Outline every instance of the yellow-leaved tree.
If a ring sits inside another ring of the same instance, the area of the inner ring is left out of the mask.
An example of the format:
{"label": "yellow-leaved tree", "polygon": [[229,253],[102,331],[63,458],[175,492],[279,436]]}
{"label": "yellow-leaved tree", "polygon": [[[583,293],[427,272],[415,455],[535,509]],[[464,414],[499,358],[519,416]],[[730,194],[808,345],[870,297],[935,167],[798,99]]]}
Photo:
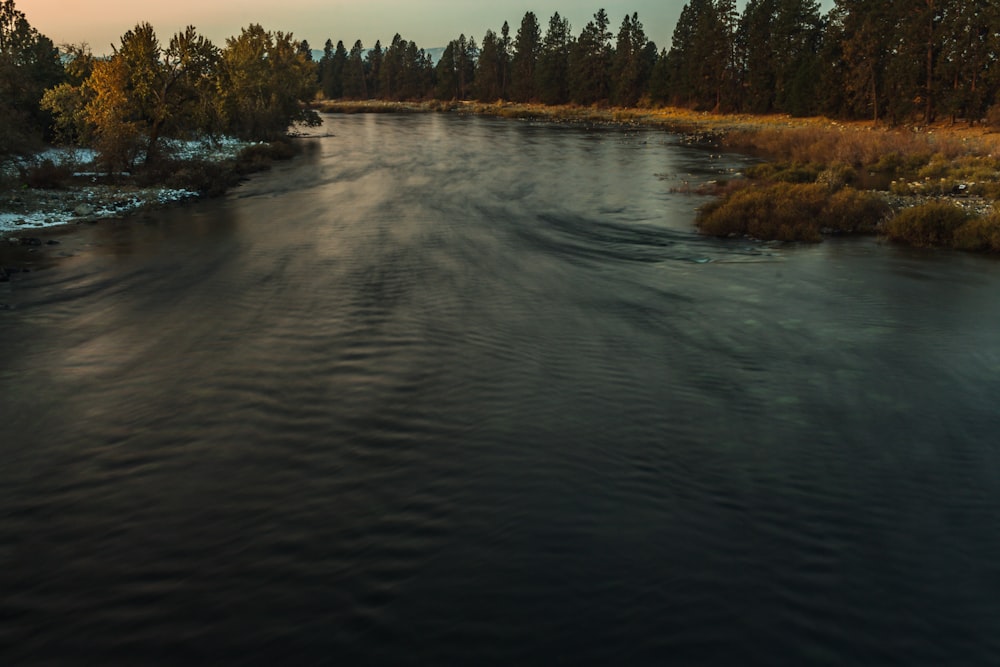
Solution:
{"label": "yellow-leaved tree", "polygon": [[320,121],[316,113],[305,107],[305,103],[313,99],[318,89],[316,65],[301,52],[291,33],[265,31],[258,23],[242,29],[240,36],[227,39],[227,46],[222,52],[218,78],[217,107],[227,132],[247,140],[270,141],[286,134],[290,125],[299,122],[309,125],[318,125]]}

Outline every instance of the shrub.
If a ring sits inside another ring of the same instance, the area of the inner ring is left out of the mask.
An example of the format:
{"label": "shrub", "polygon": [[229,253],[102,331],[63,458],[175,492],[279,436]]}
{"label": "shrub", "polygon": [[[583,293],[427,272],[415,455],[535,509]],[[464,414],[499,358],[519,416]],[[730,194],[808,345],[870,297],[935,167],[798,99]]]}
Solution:
{"label": "shrub", "polygon": [[824,207],[819,220],[821,227],[837,232],[852,233],[874,233],[890,212],[890,208],[883,198],[870,192],[864,192],[849,188],[844,188],[832,194]]}
{"label": "shrub", "polygon": [[22,171],[22,180],[24,184],[33,189],[62,189],[72,177],[72,169],[65,165],[57,165],[51,160],[46,159],[40,163],[30,166]]}
{"label": "shrub", "polygon": [[970,215],[964,210],[950,203],[931,202],[903,210],[886,223],[885,232],[890,239],[918,246],[952,246],[956,231],[969,221]]}
{"label": "shrub", "polygon": [[780,183],[762,187],[742,189],[702,209],[696,222],[702,232],[716,236],[748,236],[761,239],[788,241],[819,241],[824,232],[842,232],[873,231],[888,211],[888,206],[875,195],[847,188],[832,193],[824,184],[795,184]]}
{"label": "shrub", "polygon": [[970,218],[954,232],[953,245],[956,249],[969,251],[988,252],[1000,252],[1000,214],[994,213],[987,216],[979,216]]}
{"label": "shrub", "polygon": [[242,150],[237,158],[237,166],[239,173],[248,174],[269,169],[273,161],[290,159],[299,153],[297,145],[289,141],[277,141],[269,143],[255,144]]}

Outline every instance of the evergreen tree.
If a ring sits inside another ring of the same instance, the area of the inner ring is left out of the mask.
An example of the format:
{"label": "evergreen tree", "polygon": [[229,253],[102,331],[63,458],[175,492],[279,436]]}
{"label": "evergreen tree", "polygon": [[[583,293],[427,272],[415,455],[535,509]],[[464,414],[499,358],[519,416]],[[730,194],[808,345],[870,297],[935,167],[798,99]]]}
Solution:
{"label": "evergreen tree", "polygon": [[612,79],[613,83],[612,100],[615,104],[623,106],[635,106],[645,92],[657,57],[656,46],[648,41],[637,13],[633,13],[631,17],[626,15],[619,30],[612,63]]}
{"label": "evergreen tree", "polygon": [[501,90],[500,97],[504,99],[509,99],[510,95],[511,65],[513,43],[510,34],[510,27],[506,20],[501,29],[501,35],[498,43],[499,51],[499,58],[501,66]]}
{"label": "evergreen tree", "polygon": [[381,80],[380,87],[383,98],[391,100],[399,100],[398,94],[400,86],[400,80],[403,73],[407,42],[396,32],[390,45],[385,51],[380,76]]}
{"label": "evergreen tree", "polygon": [[466,99],[471,90],[475,75],[475,67],[478,56],[478,50],[474,39],[467,39],[464,34],[457,39],[449,43],[435,69],[437,82],[436,97],[443,100]]}
{"label": "evergreen tree", "polygon": [[382,81],[381,72],[384,60],[384,55],[380,40],[377,40],[374,47],[369,51],[366,57],[365,64],[368,76],[367,89],[370,97],[377,99],[382,97],[381,88]]}
{"label": "evergreen tree", "polygon": [[720,111],[734,106],[737,75],[735,48],[737,17],[733,0],[691,0],[683,9],[674,33],[673,44],[667,56],[668,83],[673,99],[676,103]]}
{"label": "evergreen tree", "polygon": [[364,61],[364,48],[361,41],[357,40],[349,53],[344,71],[343,82],[343,94],[345,98],[356,100],[369,98],[367,83],[367,74]]}
{"label": "evergreen tree", "polygon": [[741,76],[744,107],[759,114],[779,109],[797,115],[804,115],[816,111],[816,82],[819,75],[818,51],[821,43],[822,24],[818,3],[814,0],[749,0],[741,17],[736,34],[737,58]]}
{"label": "evergreen tree", "polygon": [[663,49],[659,53],[651,72],[648,91],[651,102],[662,105],[667,104],[671,98],[671,92],[669,86],[669,76],[667,50]]}
{"label": "evergreen tree", "polygon": [[572,41],[569,22],[556,12],[550,19],[547,31],[540,47],[536,75],[536,89],[538,98],[545,104],[561,104],[567,102],[569,98],[568,73],[569,69],[569,57]]}
{"label": "evergreen tree", "polygon": [[777,59],[775,55],[773,33],[775,18],[777,14],[777,0],[748,0],[740,20],[736,36],[737,54],[741,77],[741,107],[753,113],[768,113],[775,107]]}
{"label": "evergreen tree", "polygon": [[435,77],[436,81],[435,98],[443,100],[451,100],[458,99],[459,95],[458,75],[456,69],[456,41],[452,40],[445,49],[435,68]]}
{"label": "evergreen tree", "polygon": [[51,40],[41,34],[28,23],[23,12],[16,9],[13,0],[0,0],[0,156],[26,149],[41,133],[48,120],[38,106],[45,90],[59,83],[64,75],[58,52]]}
{"label": "evergreen tree", "polygon": [[510,85],[511,99],[521,102],[526,102],[534,100],[537,94],[535,85],[537,62],[541,46],[541,37],[540,28],[536,15],[529,11],[524,15],[514,43],[514,51],[511,63],[511,80]]}
{"label": "evergreen tree", "polygon": [[609,99],[611,91],[611,73],[612,51],[610,43],[612,36],[608,29],[610,24],[605,10],[601,8],[584,28],[576,41],[571,54],[570,79],[570,94],[573,101],[583,104],[590,104]]}
{"label": "evergreen tree", "polygon": [[868,114],[877,125],[882,116],[886,91],[885,76],[894,45],[893,37],[896,27],[896,18],[891,9],[883,0],[838,0],[832,17],[835,22],[831,35],[838,37],[843,57],[843,70],[842,83],[852,115]]}
{"label": "evergreen tree", "polygon": [[958,118],[964,118],[973,123],[983,118],[991,101],[996,99],[998,82],[994,56],[1000,49],[1000,5],[992,0],[969,0],[963,8],[952,4],[945,22],[947,31],[939,67],[941,86],[939,101],[940,109],[951,116],[953,122]]}
{"label": "evergreen tree", "polygon": [[312,50],[308,40],[303,40],[299,42],[297,51],[306,61],[313,62],[314,58],[313,57]]}
{"label": "evergreen tree", "polygon": [[475,97],[481,101],[495,101],[501,99],[503,94],[503,63],[501,59],[501,48],[498,36],[492,30],[488,30],[483,38],[475,75]]}

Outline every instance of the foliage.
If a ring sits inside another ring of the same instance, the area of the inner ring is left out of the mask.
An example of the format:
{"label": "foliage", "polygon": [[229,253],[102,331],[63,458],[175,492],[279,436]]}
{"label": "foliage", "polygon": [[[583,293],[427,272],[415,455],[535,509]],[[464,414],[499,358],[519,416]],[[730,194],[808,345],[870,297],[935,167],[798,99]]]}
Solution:
{"label": "foliage", "polygon": [[952,203],[944,202],[931,202],[905,209],[890,219],[885,226],[886,235],[893,240],[905,242],[917,246],[951,246],[958,230],[970,220],[970,214]]}
{"label": "foliage", "polygon": [[511,82],[510,87],[511,99],[523,102],[535,101],[536,97],[536,73],[537,63],[541,47],[541,32],[537,17],[533,12],[529,11],[524,16],[514,42],[514,50],[511,61]]}
{"label": "foliage", "polygon": [[539,52],[536,76],[536,86],[540,101],[547,104],[562,104],[567,102],[569,98],[568,78],[570,62],[569,58],[572,39],[569,22],[556,12],[551,18]]}
{"label": "foliage", "polygon": [[716,236],[747,236],[759,239],[789,241],[819,241],[823,233],[838,232],[872,232],[888,212],[888,206],[876,195],[846,188],[833,192],[822,184],[800,184],[778,183],[762,187],[753,187],[736,190],[723,199],[709,204],[698,213],[697,226],[705,233]]}
{"label": "foliage", "polygon": [[26,151],[39,139],[48,123],[48,118],[39,104],[45,89],[59,83],[63,76],[63,70],[57,50],[49,39],[41,34],[28,23],[23,12],[16,9],[13,0],[0,0],[0,156]]}
{"label": "foliage", "polygon": [[994,212],[989,215],[974,217],[968,220],[954,232],[953,245],[956,249],[977,252],[1000,252],[1000,214]]}
{"label": "foliage", "polygon": [[318,86],[315,65],[298,52],[296,43],[290,33],[265,31],[258,23],[242,29],[240,36],[227,39],[227,46],[221,53],[216,91],[217,106],[224,131],[243,139],[264,141],[273,140],[284,135],[291,124],[298,122],[315,125],[320,122],[317,115],[303,106],[302,102],[313,99]]}

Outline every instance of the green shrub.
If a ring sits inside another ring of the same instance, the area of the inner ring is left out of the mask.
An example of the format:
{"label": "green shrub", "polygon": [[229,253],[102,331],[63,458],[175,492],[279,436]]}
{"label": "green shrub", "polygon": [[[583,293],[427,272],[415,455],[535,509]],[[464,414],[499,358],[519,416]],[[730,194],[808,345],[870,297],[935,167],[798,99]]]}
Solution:
{"label": "green shrub", "polygon": [[716,236],[748,236],[759,239],[789,241],[820,241],[824,232],[850,232],[873,231],[889,210],[887,205],[875,195],[847,188],[832,193],[824,184],[795,184],[780,183],[762,187],[741,189],[703,208],[696,222],[702,232]]}
{"label": "green shrub", "polygon": [[903,210],[887,222],[885,226],[886,235],[892,240],[905,242],[917,246],[951,246],[957,230],[969,220],[970,216],[966,211],[950,203],[931,202]]}

